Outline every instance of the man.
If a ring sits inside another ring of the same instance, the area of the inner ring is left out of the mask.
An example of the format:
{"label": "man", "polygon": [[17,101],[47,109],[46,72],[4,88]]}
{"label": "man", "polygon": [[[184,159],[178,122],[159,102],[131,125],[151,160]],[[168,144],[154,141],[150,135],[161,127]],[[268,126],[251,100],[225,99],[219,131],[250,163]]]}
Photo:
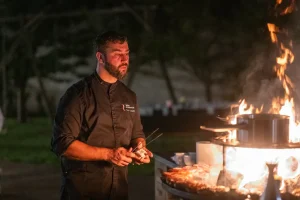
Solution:
{"label": "man", "polygon": [[[52,151],[61,157],[61,163],[63,174],[62,200],[87,200],[128,199],[128,194],[127,175],[128,171],[127,167],[131,162],[139,164],[149,163],[152,156],[151,152],[145,148],[145,141],[142,127],[135,93],[125,86],[120,80],[125,77],[129,64],[129,49],[126,36],[111,31],[103,33],[96,38],[96,49],[97,67],[95,72],[91,75],[76,83],[69,88],[60,100],[55,118],[52,139],[51,141]],[[142,148],[148,153],[145,158],[141,159],[131,150]]]}

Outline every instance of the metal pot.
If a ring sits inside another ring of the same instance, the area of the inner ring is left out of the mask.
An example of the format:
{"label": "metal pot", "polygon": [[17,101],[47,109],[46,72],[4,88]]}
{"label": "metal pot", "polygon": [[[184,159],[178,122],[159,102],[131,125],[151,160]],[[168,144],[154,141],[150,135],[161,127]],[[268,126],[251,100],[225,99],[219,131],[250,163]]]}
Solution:
{"label": "metal pot", "polygon": [[285,144],[289,143],[289,116],[276,114],[243,114],[241,115],[237,115],[237,124],[233,125],[229,124],[223,126],[213,127],[210,128],[201,126],[200,128],[206,130],[217,132],[222,132],[230,130],[237,130],[237,139],[239,143],[244,144]]}
{"label": "metal pot", "polygon": [[237,140],[241,143],[265,144],[287,144],[289,141],[289,116],[274,114],[246,114],[242,115],[237,115],[237,124],[245,124],[245,128],[237,129]]}

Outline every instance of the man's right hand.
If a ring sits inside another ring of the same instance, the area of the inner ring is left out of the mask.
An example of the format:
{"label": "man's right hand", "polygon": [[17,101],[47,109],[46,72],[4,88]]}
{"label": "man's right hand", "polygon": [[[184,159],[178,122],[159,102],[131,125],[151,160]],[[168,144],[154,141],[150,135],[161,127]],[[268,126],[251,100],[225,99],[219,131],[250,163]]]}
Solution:
{"label": "man's right hand", "polygon": [[112,150],[109,156],[108,161],[116,165],[121,166],[126,166],[132,162],[132,158],[135,158],[136,156],[135,154],[131,152],[131,148],[130,150],[128,150],[122,147],[118,147],[120,148],[114,149]]}

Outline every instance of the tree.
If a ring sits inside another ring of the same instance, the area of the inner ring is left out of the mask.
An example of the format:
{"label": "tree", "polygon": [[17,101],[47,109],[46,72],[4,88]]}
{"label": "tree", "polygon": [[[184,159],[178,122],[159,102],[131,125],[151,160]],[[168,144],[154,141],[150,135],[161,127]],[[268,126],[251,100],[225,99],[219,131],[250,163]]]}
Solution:
{"label": "tree", "polygon": [[[265,2],[244,2],[236,1],[232,4],[222,1],[213,2],[207,1],[202,1],[202,7],[197,7],[193,4],[185,5],[180,0],[172,9],[173,29],[178,41],[176,50],[178,48],[177,56],[187,61],[188,65],[184,67],[201,82],[205,87],[206,100],[209,102],[213,101],[212,92],[212,86],[215,84],[227,84],[231,81],[238,81],[238,77],[249,65],[249,57],[261,52],[256,52],[255,45],[266,44],[269,36],[266,27],[267,18],[268,14],[267,9],[269,5]],[[241,88],[236,85],[236,90],[240,92]]]}
{"label": "tree", "polygon": [[[43,84],[43,78],[49,78],[55,80],[51,75],[56,72],[70,72],[79,78],[86,75],[76,70],[80,66],[84,66],[88,67],[87,59],[93,51],[93,41],[96,35],[108,28],[114,28],[121,29],[125,26],[125,31],[134,31],[137,27],[133,22],[131,26],[127,25],[132,17],[125,8],[119,8],[115,10],[92,11],[91,13],[87,10],[94,6],[95,2],[84,5],[72,2],[72,9],[66,1],[54,1],[49,7],[47,1],[40,1],[25,12],[23,11],[29,4],[24,4],[21,10],[16,1],[9,1],[8,6],[9,15],[15,15],[20,14],[21,26],[15,17],[6,19],[12,22],[7,24],[8,29],[13,33],[7,42],[8,46],[12,49],[8,55],[10,58],[5,61],[10,64],[10,80],[14,80],[18,92],[16,96],[18,97],[17,111],[20,121],[26,121],[25,117],[26,109],[25,111],[26,94],[25,90],[28,78],[36,77],[39,83],[42,96],[45,103],[45,110],[51,120],[54,112],[54,101],[50,102],[47,93]],[[34,32],[27,30],[22,25],[36,17],[37,11],[43,9],[46,5],[47,11],[46,16],[42,16],[42,23],[38,23],[33,25]],[[61,9],[67,6],[70,13],[52,14],[56,7]],[[117,21],[108,14],[116,14],[123,15],[124,19],[120,18]],[[24,66],[25,62],[30,67],[19,69],[20,66]],[[18,53],[19,57],[12,57],[12,55]],[[103,6],[109,8],[109,5]]]}

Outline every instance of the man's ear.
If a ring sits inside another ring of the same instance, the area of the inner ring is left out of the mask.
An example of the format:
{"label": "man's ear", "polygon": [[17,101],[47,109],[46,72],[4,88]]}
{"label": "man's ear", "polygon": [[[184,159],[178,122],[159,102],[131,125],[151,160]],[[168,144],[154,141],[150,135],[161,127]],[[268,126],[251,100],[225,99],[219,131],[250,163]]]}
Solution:
{"label": "man's ear", "polygon": [[97,52],[96,55],[96,57],[98,61],[100,64],[104,64],[105,62],[105,57],[103,53],[99,52]]}

